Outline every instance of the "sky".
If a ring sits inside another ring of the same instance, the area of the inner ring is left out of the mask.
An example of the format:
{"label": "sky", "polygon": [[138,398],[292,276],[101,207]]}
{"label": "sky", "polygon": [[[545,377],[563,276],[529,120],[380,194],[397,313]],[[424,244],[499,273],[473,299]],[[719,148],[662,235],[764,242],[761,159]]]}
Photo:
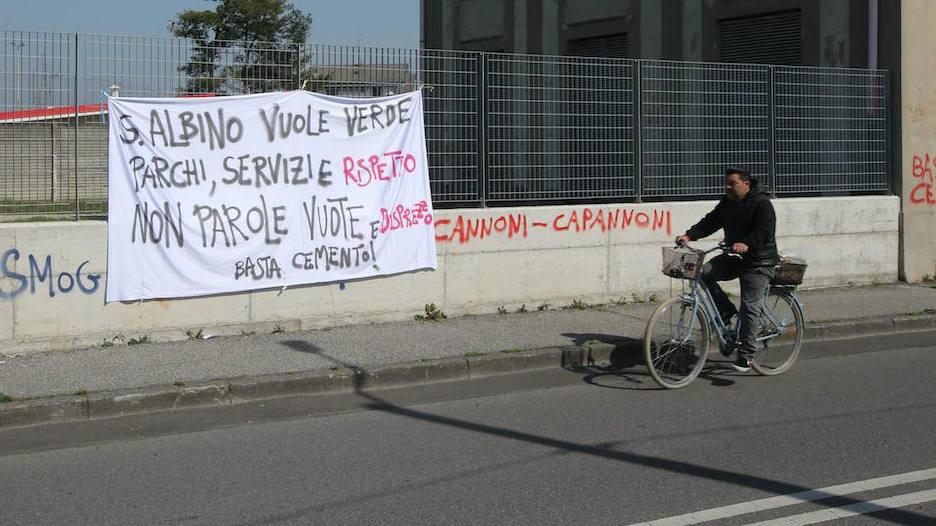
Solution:
{"label": "sky", "polygon": [[[90,33],[147,36],[170,36],[167,26],[176,13],[188,9],[213,9],[214,2],[202,0],[1,0],[3,14],[0,18],[0,30],[11,30]],[[309,42],[383,47],[419,48],[419,0],[292,0],[292,4],[313,17]]]}

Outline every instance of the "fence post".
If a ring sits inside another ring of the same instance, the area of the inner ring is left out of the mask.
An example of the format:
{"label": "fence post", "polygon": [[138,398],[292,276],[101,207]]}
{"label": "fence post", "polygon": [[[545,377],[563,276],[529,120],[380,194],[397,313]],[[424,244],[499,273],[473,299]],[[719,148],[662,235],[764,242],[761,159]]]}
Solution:
{"label": "fence post", "polygon": [[299,43],[296,43],[296,66],[295,79],[296,85],[295,89],[298,90],[302,88],[302,48],[303,44]]}
{"label": "fence post", "polygon": [[487,155],[486,132],[487,94],[487,56],[484,52],[478,54],[477,73],[477,90],[478,124],[477,129],[478,133],[477,150],[478,159],[477,163],[478,167],[478,193],[480,200],[481,207],[486,207],[487,195],[488,160]]}
{"label": "fence post", "polygon": [[892,137],[894,128],[892,125],[891,92],[891,79],[889,70],[883,70],[883,110],[885,122],[885,146],[886,150],[885,163],[885,170],[890,175],[887,187],[891,195],[901,195],[902,185],[902,180],[901,161],[896,157],[893,146],[893,141]]}
{"label": "fence post", "polygon": [[640,204],[643,198],[642,149],[642,124],[641,81],[641,60],[635,60],[634,69],[633,106],[634,104],[634,157],[635,161],[634,165],[635,173],[635,201]]}
{"label": "fence post", "polygon": [[772,198],[776,198],[777,193],[776,132],[776,107],[775,84],[775,70],[774,66],[767,66],[768,70],[768,174],[768,184],[770,188],[770,193]]}
{"label": "fence post", "polygon": [[79,177],[79,122],[80,118],[79,107],[79,76],[80,40],[79,33],[75,33],[74,70],[74,115],[75,119],[74,132],[74,176],[75,182],[74,186],[75,190],[75,221],[80,220]]}

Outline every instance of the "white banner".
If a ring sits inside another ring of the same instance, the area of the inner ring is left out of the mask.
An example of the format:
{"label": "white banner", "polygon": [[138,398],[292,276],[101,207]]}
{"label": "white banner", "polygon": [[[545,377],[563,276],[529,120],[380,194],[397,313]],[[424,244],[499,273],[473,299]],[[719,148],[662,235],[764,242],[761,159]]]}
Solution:
{"label": "white banner", "polygon": [[437,267],[424,132],[422,96],[417,92],[375,99],[344,99],[299,91],[218,98],[110,99],[108,244],[106,301],[183,297],[363,278]]}

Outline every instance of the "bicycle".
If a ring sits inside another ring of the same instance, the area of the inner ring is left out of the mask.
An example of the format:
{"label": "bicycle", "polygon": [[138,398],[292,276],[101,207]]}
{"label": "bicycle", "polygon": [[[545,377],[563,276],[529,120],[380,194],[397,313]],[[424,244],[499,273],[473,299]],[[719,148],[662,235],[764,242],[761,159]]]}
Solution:
{"label": "bicycle", "polygon": [[[666,301],[657,308],[648,321],[644,336],[644,356],[651,376],[662,388],[675,389],[687,386],[701,373],[706,361],[712,333],[716,336],[723,355],[729,356],[734,347],[737,336],[737,322],[725,325],[706,287],[699,279],[706,255],[719,250],[726,254],[731,253],[727,244],[721,243],[710,250],[693,249],[686,245],[675,248],[663,247],[663,274],[690,282],[687,291]],[[806,261],[790,259],[777,264],[775,275],[760,306],[757,337],[759,347],[753,358],[752,368],[760,374],[769,376],[782,374],[791,368],[801,349],[804,327],[804,309],[795,294],[795,287],[801,283]]]}

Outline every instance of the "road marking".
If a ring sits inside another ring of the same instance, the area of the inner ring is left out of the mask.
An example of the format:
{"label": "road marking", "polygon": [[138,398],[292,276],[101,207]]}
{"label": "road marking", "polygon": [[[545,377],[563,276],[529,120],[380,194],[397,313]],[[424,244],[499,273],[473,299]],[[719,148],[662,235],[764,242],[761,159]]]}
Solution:
{"label": "road marking", "polygon": [[850,494],[936,478],[936,468],[929,469],[847,483],[828,487],[730,505],[631,525],[632,526],[685,526],[799,504],[837,496],[842,496]]}
{"label": "road marking", "polygon": [[803,526],[858,515],[868,514],[895,508],[928,502],[936,500],[936,489],[932,489],[885,498],[852,504],[836,508],[832,508],[750,524],[746,526]]}

